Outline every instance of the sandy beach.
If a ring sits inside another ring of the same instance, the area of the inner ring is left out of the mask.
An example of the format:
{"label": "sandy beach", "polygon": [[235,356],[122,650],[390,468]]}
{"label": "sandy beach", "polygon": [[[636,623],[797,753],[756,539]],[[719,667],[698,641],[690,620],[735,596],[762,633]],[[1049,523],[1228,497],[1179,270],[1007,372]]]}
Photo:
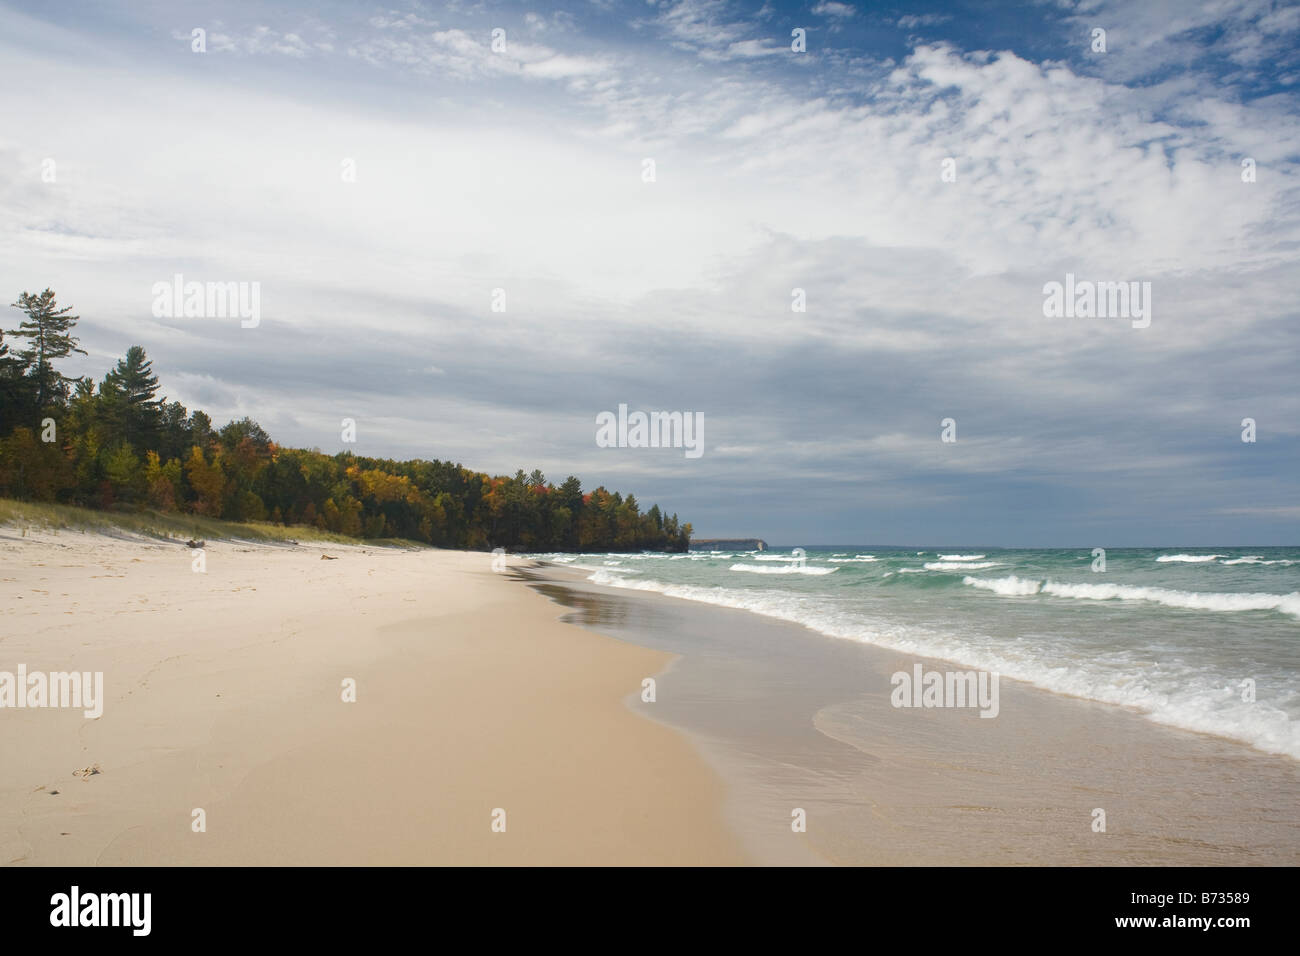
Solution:
{"label": "sandy beach", "polygon": [[[750,860],[723,818],[724,786],[685,736],[634,711],[628,701],[673,658],[558,621],[564,610],[492,566],[486,553],[311,544],[207,543],[204,573],[195,572],[186,546],[133,536],[12,528],[0,528],[0,670],[104,672],[103,716],[88,720],[79,709],[0,709],[0,865],[389,864],[737,864]],[[497,810],[504,810],[504,833],[492,829]],[[355,681],[355,702],[343,700],[348,680]]]}
{"label": "sandy beach", "polygon": [[[1153,724],[1134,712],[1004,681],[999,720],[953,711],[907,712],[889,706],[889,675],[918,659],[743,611],[594,585],[582,573],[512,557],[495,571],[490,553],[326,543],[208,542],[200,573],[188,546],[126,532],[9,527],[0,528],[0,673],[103,672],[94,719],[76,707],[0,707],[0,865],[632,865],[953,865],[1155,865],[1291,864],[1300,858],[1300,773],[1294,760],[1256,752],[1235,742]],[[640,700],[646,677],[658,679],[655,703]],[[1089,826],[1098,806],[1110,815],[1106,833]],[[807,833],[791,832],[793,809],[807,813]]]}

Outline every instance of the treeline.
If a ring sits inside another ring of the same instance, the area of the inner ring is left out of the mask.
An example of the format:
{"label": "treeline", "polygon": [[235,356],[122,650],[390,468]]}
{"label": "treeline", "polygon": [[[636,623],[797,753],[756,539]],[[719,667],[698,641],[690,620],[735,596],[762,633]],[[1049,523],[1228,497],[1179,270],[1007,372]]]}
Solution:
{"label": "treeline", "polygon": [[0,334],[0,495],[102,508],[148,508],[242,521],[269,521],[287,526],[306,525],[351,536],[403,538],[451,548],[541,551],[636,550],[686,551],[693,528],[653,506],[643,514],[635,498],[600,488],[585,494],[578,478],[570,476],[557,487],[539,471],[494,477],[445,461],[395,461],[280,447],[249,417],[215,428],[207,414],[158,397],[159,384],[143,348],[134,345],[99,384],[86,377],[70,378],[58,371],[58,361],[80,350],[73,332],[78,317],[59,305],[49,289],[37,295],[23,293],[14,305],[26,315],[19,327]]}

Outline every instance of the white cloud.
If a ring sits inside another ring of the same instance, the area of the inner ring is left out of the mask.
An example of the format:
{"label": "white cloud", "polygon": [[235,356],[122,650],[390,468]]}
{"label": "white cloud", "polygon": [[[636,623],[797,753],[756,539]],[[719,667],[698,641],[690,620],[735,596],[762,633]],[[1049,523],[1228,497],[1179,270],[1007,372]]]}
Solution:
{"label": "white cloud", "polygon": [[[257,85],[224,82],[222,61],[140,59],[131,72],[89,50],[62,57],[43,30],[0,11],[0,61],[0,106],[10,120],[0,138],[0,258],[13,282],[51,284],[111,341],[132,341],[204,363],[166,379],[187,400],[290,429],[283,441],[318,445],[288,409],[330,402],[361,387],[341,370],[362,345],[400,341],[400,366],[373,381],[375,415],[399,406],[403,417],[367,431],[391,453],[431,454],[419,421],[450,421],[437,452],[480,467],[518,467],[519,449],[535,449],[544,469],[615,468],[590,448],[585,406],[639,400],[649,407],[726,406],[727,415],[704,408],[724,457],[702,466],[724,483],[760,455],[774,474],[847,480],[869,466],[882,484],[920,468],[946,475],[1022,474],[1144,476],[1165,469],[1209,496],[1223,459],[1195,447],[1145,448],[1137,418],[1169,437],[1253,413],[1275,434],[1300,432],[1300,400],[1276,368],[1300,291],[1300,131],[1292,96],[1247,98],[1191,72],[1128,86],[1126,61],[1031,61],[1012,53],[924,43],[891,67],[825,60],[797,80],[767,55],[785,49],[731,6],[688,1],[655,9],[637,48],[556,30],[544,45],[510,37],[506,53],[492,53],[488,29],[389,12],[351,28],[269,23],[261,30],[213,29],[224,53],[263,57]],[[147,322],[148,287],[178,270],[200,279],[261,280],[265,328],[256,332]],[[1151,328],[1043,321],[1041,286],[1069,271],[1086,278],[1152,280],[1157,311]],[[1292,25],[1285,11],[1233,5],[1262,25],[1256,50],[1244,31],[1226,27],[1221,51],[1235,70],[1258,69]],[[1209,21],[1200,7],[1141,40],[1161,63],[1190,59],[1188,32]],[[967,444],[946,463],[934,459],[939,411],[956,406]],[[1115,50],[1134,43],[1150,16],[1103,8]],[[696,390],[721,364],[762,371],[728,393]],[[58,159],[59,182],[40,184],[40,161]],[[1240,182],[1241,157],[1257,159],[1258,183]],[[807,289],[809,312],[790,312],[791,288]],[[490,313],[489,293],[505,287],[509,311]],[[340,181],[342,158],[356,159],[357,182]],[[657,182],[641,182],[641,160],[656,159]],[[944,159],[956,161],[957,182],[940,180]],[[304,76],[320,80],[319,95],[303,94]],[[219,378],[215,342],[230,351]]]}
{"label": "white cloud", "polygon": [[948,14],[937,14],[904,15],[895,22],[901,28],[911,30],[919,27],[936,25],[950,21],[953,17]]}
{"label": "white cloud", "polygon": [[815,15],[841,19],[852,18],[856,12],[850,5],[832,0],[823,0],[812,7],[811,12]]}

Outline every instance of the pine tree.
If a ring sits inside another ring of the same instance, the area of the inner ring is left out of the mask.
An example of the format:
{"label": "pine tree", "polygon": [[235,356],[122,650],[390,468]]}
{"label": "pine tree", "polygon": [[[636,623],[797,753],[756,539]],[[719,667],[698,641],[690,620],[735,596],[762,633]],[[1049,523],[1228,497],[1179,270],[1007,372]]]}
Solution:
{"label": "pine tree", "polygon": [[152,448],[156,443],[160,424],[163,401],[155,398],[159,384],[143,348],[132,345],[114,369],[107,374],[100,391],[116,408],[123,437],[137,448]]}
{"label": "pine tree", "polygon": [[3,331],[0,331],[0,435],[8,434],[13,428],[22,423],[32,421],[34,409],[32,402],[34,397],[31,387],[31,383],[24,375],[26,364],[11,354],[9,345],[4,342]]}
{"label": "pine tree", "polygon": [[77,347],[78,341],[70,332],[80,317],[70,314],[72,307],[57,308],[54,292],[48,288],[38,295],[23,292],[12,307],[21,309],[27,316],[17,329],[8,331],[10,335],[31,340],[31,345],[18,353],[18,357],[32,368],[29,375],[35,379],[36,406],[39,411],[45,409],[46,403],[55,400],[62,402],[66,397],[68,383],[81,380],[62,375],[54,369],[53,362],[72,353],[88,354]]}

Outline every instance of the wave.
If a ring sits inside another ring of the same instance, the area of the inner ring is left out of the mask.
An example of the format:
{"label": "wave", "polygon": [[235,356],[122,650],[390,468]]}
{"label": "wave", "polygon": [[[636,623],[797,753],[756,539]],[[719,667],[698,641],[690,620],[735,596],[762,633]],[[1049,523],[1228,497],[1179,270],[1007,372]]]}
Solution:
{"label": "wave", "polygon": [[1173,555],[1161,555],[1155,559],[1159,563],[1168,563],[1172,562],[1185,563],[1203,563],[1212,562],[1219,558],[1227,556],[1218,554],[1204,555],[1175,554]]}
{"label": "wave", "polygon": [[983,554],[971,555],[942,555],[937,555],[941,561],[976,561],[984,559],[987,555]]}
{"label": "wave", "polygon": [[997,562],[984,562],[952,561],[944,560],[940,561],[925,563],[922,568],[933,571],[983,570],[1006,565]]}
{"label": "wave", "polygon": [[588,571],[597,572],[606,572],[617,574],[640,575],[641,571],[634,569],[612,566],[614,562],[605,562],[603,566],[597,566],[588,564],[576,563],[566,565],[572,568]]}
{"label": "wave", "polygon": [[729,570],[743,572],[767,574],[788,574],[825,575],[833,573],[839,569],[835,568],[816,567],[791,564],[769,567],[741,564],[733,564]]}
{"label": "wave", "polygon": [[826,560],[831,563],[869,563],[876,562],[880,559],[870,555],[863,555],[863,556],[839,558],[833,557]]}
{"label": "wave", "polygon": [[1039,593],[1042,582],[1035,580],[1024,579],[1012,575],[1003,578],[987,579],[980,579],[967,576],[963,580],[963,584],[990,591],[1005,596],[1027,596]]}
{"label": "wave", "polygon": [[1300,592],[1281,594],[1253,592],[1190,592],[1159,587],[1116,584],[1076,584],[1019,578],[1013,575],[1004,578],[990,579],[964,578],[964,584],[1006,596],[1027,596],[1042,594],[1058,597],[1094,601],[1117,600],[1147,601],[1174,608],[1218,612],[1230,612],[1271,610],[1300,618]]}
{"label": "wave", "polygon": [[[654,592],[681,599],[742,610],[806,626],[825,635],[957,663],[963,667],[983,669],[1057,693],[1134,708],[1154,722],[1237,740],[1263,751],[1300,759],[1300,725],[1278,708],[1262,703],[1241,703],[1240,689],[1223,677],[1189,670],[1157,685],[1145,671],[1135,673],[1131,662],[1121,659],[1089,662],[1108,667],[1087,669],[1079,664],[1062,666],[1059,650],[1044,648],[1037,655],[992,644],[987,637],[952,630],[868,620],[853,614],[837,613],[813,595],[669,584],[654,580],[633,580],[598,569],[589,577],[590,582],[622,589]],[[1007,588],[1013,581],[1037,594],[1042,582],[1012,577],[1001,579],[967,579],[966,583]]]}
{"label": "wave", "polygon": [[1239,558],[1221,561],[1219,563],[1225,566],[1230,565],[1248,564],[1259,565],[1277,565],[1290,566],[1296,563],[1293,559],[1279,559],[1269,560],[1265,559],[1261,556],[1245,556]]}

